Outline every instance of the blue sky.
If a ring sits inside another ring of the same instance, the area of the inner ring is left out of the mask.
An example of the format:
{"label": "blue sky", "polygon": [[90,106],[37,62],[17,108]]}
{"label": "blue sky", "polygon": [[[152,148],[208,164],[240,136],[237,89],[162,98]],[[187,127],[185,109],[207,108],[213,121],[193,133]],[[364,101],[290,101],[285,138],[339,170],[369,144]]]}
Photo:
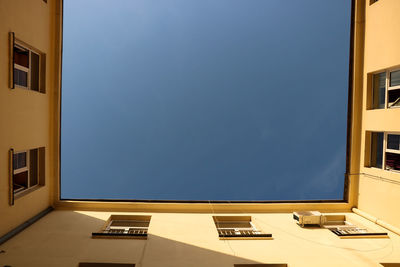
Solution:
{"label": "blue sky", "polygon": [[64,0],[63,74],[62,80],[61,191],[62,198],[153,199],[160,200],[285,200],[342,199],[344,183],[351,0],[116,0],[112,2],[100,0]]}

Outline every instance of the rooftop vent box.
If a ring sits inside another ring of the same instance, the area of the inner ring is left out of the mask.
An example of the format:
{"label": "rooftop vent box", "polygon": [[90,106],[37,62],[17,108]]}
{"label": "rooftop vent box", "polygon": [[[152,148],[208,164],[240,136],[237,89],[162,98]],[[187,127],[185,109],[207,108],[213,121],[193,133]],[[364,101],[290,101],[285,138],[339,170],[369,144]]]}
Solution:
{"label": "rooftop vent box", "polygon": [[307,225],[320,225],[322,224],[321,217],[322,219],[322,215],[320,212],[316,211],[299,211],[293,213],[293,219],[298,222],[297,223],[303,227]]}

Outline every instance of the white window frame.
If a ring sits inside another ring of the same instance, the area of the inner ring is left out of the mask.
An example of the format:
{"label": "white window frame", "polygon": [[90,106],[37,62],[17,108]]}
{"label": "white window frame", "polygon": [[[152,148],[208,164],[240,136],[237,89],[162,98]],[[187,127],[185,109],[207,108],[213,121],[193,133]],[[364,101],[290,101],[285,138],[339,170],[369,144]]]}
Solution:
{"label": "white window frame", "polygon": [[384,140],[383,144],[384,146],[383,155],[384,153],[383,158],[384,162],[383,166],[384,170],[400,174],[400,170],[388,169],[386,165],[386,154],[387,152],[395,154],[399,154],[400,156],[400,150],[396,150],[388,149],[387,147],[388,139],[388,135],[400,135],[400,132],[384,132]]}
{"label": "white window frame", "polygon": [[[390,74],[391,72],[400,71],[400,67],[395,67],[397,68],[392,68],[384,70],[373,72],[371,73],[371,77],[372,78],[368,79],[371,85],[370,86],[371,89],[369,89],[370,91],[368,94],[371,99],[372,100],[368,101],[369,105],[368,110],[374,110],[391,109],[400,108],[400,106],[397,106],[389,107],[389,91],[396,90],[400,90],[400,85],[394,86],[390,86]],[[374,75],[380,74],[381,73],[385,73],[385,101],[384,108],[373,108],[374,92]]]}
{"label": "white window frame", "polygon": [[38,51],[24,44],[17,40],[15,40],[14,48],[13,49],[16,47],[22,50],[28,51],[29,55],[29,67],[27,68],[18,64],[14,62],[13,66],[14,68],[22,71],[27,72],[27,85],[26,87],[21,85],[16,84],[14,80],[14,85],[15,87],[29,90],[36,91],[31,89],[31,78],[32,58],[32,53],[34,53],[39,56],[38,82],[39,84],[38,92],[40,92],[41,79],[42,65],[42,54]]}
{"label": "white window frame", "polygon": [[396,69],[391,69],[387,71],[387,75],[386,80],[387,78],[386,89],[387,87],[386,94],[386,107],[389,109],[396,108],[400,108],[400,106],[397,106],[389,107],[389,91],[398,90],[400,90],[400,85],[394,86],[390,86],[390,74],[391,72],[400,71],[400,68],[394,68]]}
{"label": "white window frame", "polygon": [[[400,175],[400,170],[396,170],[388,169],[386,165],[386,153],[400,154],[400,150],[397,150],[387,149],[388,137],[388,135],[400,135],[400,132],[393,132],[375,131],[371,131],[371,133],[375,132],[379,132],[383,133],[384,138],[383,139],[383,143],[382,168],[379,168],[374,166],[370,166],[370,168],[374,168],[375,169],[389,171],[395,173],[399,173]],[[372,134],[370,137],[369,143],[370,149],[369,158],[369,162],[372,162],[372,152],[371,154],[372,146]]]}

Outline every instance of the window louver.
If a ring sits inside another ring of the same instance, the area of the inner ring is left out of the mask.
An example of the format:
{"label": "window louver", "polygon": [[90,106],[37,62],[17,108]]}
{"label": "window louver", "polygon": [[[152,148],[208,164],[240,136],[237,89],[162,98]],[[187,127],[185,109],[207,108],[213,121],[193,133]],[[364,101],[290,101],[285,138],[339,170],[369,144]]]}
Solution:
{"label": "window louver", "polygon": [[367,236],[387,236],[387,233],[379,232],[381,233],[368,232],[368,230],[363,228],[353,227],[338,227],[336,228],[331,228],[330,230],[335,234],[340,237],[348,237]]}
{"label": "window louver", "polygon": [[150,216],[123,215],[112,215],[109,219],[104,226],[101,231],[92,233],[92,237],[99,238],[106,237],[113,238],[131,238],[146,239],[148,232],[148,228],[150,221]]}
{"label": "window louver", "polygon": [[220,237],[272,237],[272,234],[265,234],[259,231],[251,229],[246,230],[228,229],[218,229],[219,238]]}
{"label": "window louver", "polygon": [[273,234],[267,234],[257,229],[257,228],[253,223],[250,216],[213,216],[213,217],[218,233],[220,239],[247,239],[245,238],[254,239],[271,239]]}

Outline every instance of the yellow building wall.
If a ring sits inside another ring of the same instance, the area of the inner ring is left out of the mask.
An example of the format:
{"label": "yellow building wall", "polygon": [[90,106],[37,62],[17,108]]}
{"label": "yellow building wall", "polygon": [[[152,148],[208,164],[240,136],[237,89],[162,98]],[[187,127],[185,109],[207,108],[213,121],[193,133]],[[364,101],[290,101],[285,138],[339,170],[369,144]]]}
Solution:
{"label": "yellow building wall", "polygon": [[[147,240],[121,239],[91,239],[91,233],[99,230],[112,213],[105,212],[81,211],[53,211],[17,236],[0,246],[4,253],[0,253],[0,265],[40,267],[52,266],[63,267],[77,267],[79,262],[135,263],[137,267],[233,267],[233,264],[256,263],[287,263],[289,267],[299,267],[378,266],[383,262],[400,262],[400,236],[389,233],[390,238],[341,239],[327,229],[313,228],[302,228],[296,224],[290,213],[253,214],[238,214],[242,215],[251,215],[253,223],[264,232],[273,234],[273,240],[219,240],[215,225],[212,218],[213,214],[139,213],[141,214],[152,215]],[[352,221],[382,231],[386,230],[351,212],[345,215]],[[136,214],[134,213],[117,213],[121,214]]]}
{"label": "yellow building wall", "polygon": [[[67,201],[59,201],[58,167],[60,64],[60,0],[48,0],[47,4],[41,0],[0,0],[0,52],[0,85],[0,237],[53,204],[57,209],[10,240],[0,246],[0,266],[77,266],[80,261],[134,263],[142,267],[170,266],[174,267],[201,266],[232,267],[236,263],[287,263],[291,266],[379,266],[378,262],[400,262],[400,236],[390,233],[390,239],[340,239],[326,229],[303,229],[295,224],[289,212],[294,210],[349,211],[352,205],[400,229],[400,213],[397,206],[400,201],[400,174],[371,168],[364,167],[365,157],[365,132],[373,130],[382,131],[400,131],[400,109],[384,110],[366,110],[368,73],[400,65],[400,33],[400,0],[381,0],[370,6],[368,0],[356,0],[353,93],[349,195],[348,202],[328,203],[230,204],[128,203],[114,203]],[[10,90],[8,86],[9,64],[8,52],[9,48],[8,35],[10,31],[15,32],[17,38],[46,53],[46,94],[20,89]],[[46,146],[46,185],[16,200],[14,206],[8,206],[8,149],[18,150],[41,147]],[[97,231],[109,217],[112,211],[148,211],[152,216],[148,240],[133,240],[91,239],[91,233]],[[215,212],[234,212],[238,214],[250,211],[256,225],[265,232],[273,234],[274,240],[219,240],[212,218],[211,210]],[[373,223],[353,213],[346,213],[350,218],[372,228],[387,231]],[[164,213],[173,211],[178,213]]]}
{"label": "yellow building wall", "polygon": [[[0,115],[0,236],[4,234],[51,205],[50,198],[50,187],[52,175],[51,162],[53,158],[51,140],[52,101],[54,93],[54,43],[54,33],[55,2],[50,0],[47,4],[41,0],[24,1],[20,0],[0,0]],[[15,32],[15,37],[46,54],[46,94],[19,88],[9,89],[9,32]],[[15,206],[9,206],[9,157],[8,152],[11,147],[16,151],[36,148],[41,146],[46,148],[45,186],[15,200]]]}
{"label": "yellow building wall", "polygon": [[400,132],[400,109],[367,110],[368,85],[368,74],[374,72],[400,66],[400,51],[399,47],[400,39],[400,0],[381,0],[369,6],[369,0],[365,5],[365,37],[364,58],[362,116],[360,163],[360,176],[358,202],[358,208],[382,220],[399,228],[400,226],[400,214],[399,210],[400,196],[400,173],[392,172],[369,167],[365,167],[366,157],[365,152],[368,147],[366,147],[366,131],[385,131]]}

